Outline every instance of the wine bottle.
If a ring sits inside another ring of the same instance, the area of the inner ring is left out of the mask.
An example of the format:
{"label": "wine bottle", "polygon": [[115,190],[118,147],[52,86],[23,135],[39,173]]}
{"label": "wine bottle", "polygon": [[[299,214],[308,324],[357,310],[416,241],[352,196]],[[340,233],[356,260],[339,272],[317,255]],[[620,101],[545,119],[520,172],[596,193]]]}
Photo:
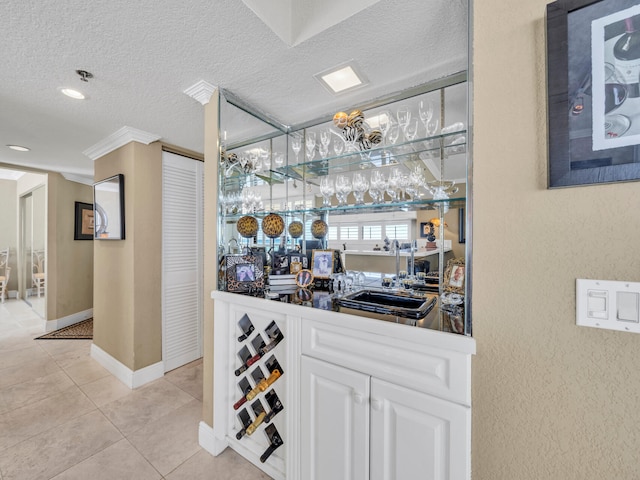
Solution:
{"label": "wine bottle", "polygon": [[279,447],[284,443],[282,439],[277,432],[273,436],[270,444],[266,451],[262,454],[260,458],[260,462],[265,463],[272,453]]}
{"label": "wine bottle", "polygon": [[264,411],[259,414],[254,422],[246,428],[246,434],[250,436],[251,435],[253,434],[263,421],[266,416],[266,411],[265,413]]}
{"label": "wine bottle", "polygon": [[615,58],[615,65],[621,76],[621,80],[628,85],[628,92],[630,97],[636,97],[640,96],[639,78],[640,72],[640,32],[635,29],[632,17],[625,20],[626,27],[626,31],[616,42],[613,49],[613,53]]}

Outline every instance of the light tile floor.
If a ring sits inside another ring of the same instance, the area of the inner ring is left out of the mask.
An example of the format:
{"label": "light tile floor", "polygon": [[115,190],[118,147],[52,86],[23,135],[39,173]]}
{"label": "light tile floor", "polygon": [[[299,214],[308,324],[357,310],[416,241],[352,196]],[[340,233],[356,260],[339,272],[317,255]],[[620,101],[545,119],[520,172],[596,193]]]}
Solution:
{"label": "light tile floor", "polygon": [[230,449],[215,458],[198,446],[198,426],[202,412],[202,361],[197,361],[168,373],[163,378],[131,391],[89,356],[91,340],[32,340],[42,333],[42,320],[21,300],[9,300],[0,305],[0,480],[86,480],[158,480],[196,480],[201,479],[224,480],[249,480],[270,478]]}

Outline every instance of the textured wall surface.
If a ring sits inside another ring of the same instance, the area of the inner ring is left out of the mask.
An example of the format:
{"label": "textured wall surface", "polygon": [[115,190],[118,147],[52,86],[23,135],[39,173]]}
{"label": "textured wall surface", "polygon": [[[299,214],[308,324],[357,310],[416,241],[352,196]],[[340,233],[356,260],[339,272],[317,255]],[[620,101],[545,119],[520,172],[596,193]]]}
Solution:
{"label": "textured wall surface", "polygon": [[544,0],[521,0],[517,2],[485,0],[474,2],[475,135],[474,152],[474,331],[478,353],[473,360],[473,445],[472,464],[474,480],[503,480],[640,479],[640,374],[637,369],[640,336],[575,326],[575,278],[591,278],[640,281],[640,254],[637,247],[640,236],[640,182],[547,190]]}

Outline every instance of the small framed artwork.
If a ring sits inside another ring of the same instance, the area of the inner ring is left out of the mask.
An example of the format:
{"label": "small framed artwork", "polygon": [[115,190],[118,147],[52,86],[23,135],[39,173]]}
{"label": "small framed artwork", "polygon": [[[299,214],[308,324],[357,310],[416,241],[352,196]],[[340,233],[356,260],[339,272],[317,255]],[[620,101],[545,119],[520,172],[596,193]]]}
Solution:
{"label": "small framed artwork", "polygon": [[301,262],[291,262],[290,269],[290,273],[293,274],[297,273],[303,269],[303,266]]}
{"label": "small framed artwork", "polygon": [[444,273],[443,284],[443,291],[450,293],[455,293],[463,296],[465,292],[465,279],[466,275],[465,266],[465,261],[463,257],[449,260]]}
{"label": "small framed artwork", "polygon": [[633,43],[640,25],[640,5],[634,0],[558,0],[547,5],[546,25],[547,37],[548,169],[548,188],[554,188],[640,180],[640,122],[637,115],[640,110],[640,67],[633,49]]}
{"label": "small framed artwork", "polygon": [[313,250],[312,255],[312,272],[314,277],[320,279],[328,279],[334,270],[334,250]]}
{"label": "small framed artwork", "polygon": [[75,217],[74,240],[92,240],[94,233],[94,212],[93,205],[91,204],[79,202],[75,202]]}
{"label": "small framed artwork", "polygon": [[296,274],[295,280],[297,286],[302,288],[306,288],[313,283],[314,278],[313,274],[310,270],[304,269]]}
{"label": "small framed artwork", "polygon": [[251,255],[225,255],[225,263],[227,287],[228,292],[245,293],[263,289],[264,287],[264,274],[262,257]]}

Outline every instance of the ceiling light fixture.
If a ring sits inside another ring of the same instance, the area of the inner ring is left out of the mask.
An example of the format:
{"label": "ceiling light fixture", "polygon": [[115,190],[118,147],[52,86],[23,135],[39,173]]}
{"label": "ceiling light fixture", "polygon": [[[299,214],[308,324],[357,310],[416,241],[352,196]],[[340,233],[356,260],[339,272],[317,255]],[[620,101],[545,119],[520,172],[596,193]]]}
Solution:
{"label": "ceiling light fixture", "polygon": [[18,145],[7,145],[7,147],[11,149],[16,151],[25,152],[30,151],[30,148]]}
{"label": "ceiling light fixture", "polygon": [[335,94],[341,93],[362,87],[368,83],[353,61],[352,60],[319,73],[313,76],[329,91]]}
{"label": "ceiling light fixture", "polygon": [[75,99],[82,100],[86,98],[85,95],[78,91],[73,89],[67,88],[61,88],[60,91],[65,95],[71,98]]}

